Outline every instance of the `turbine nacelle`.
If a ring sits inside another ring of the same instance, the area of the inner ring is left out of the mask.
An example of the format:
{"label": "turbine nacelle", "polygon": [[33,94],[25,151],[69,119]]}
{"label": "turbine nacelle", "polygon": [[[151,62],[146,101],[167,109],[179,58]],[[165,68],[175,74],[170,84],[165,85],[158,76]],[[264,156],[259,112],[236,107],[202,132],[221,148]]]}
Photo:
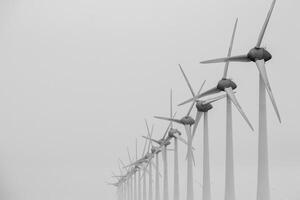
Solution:
{"label": "turbine nacelle", "polygon": [[178,134],[180,137],[181,133],[181,132],[176,129],[171,128],[168,133],[168,136],[171,138],[177,137],[174,135]]}
{"label": "turbine nacelle", "polygon": [[144,160],[147,160],[151,158],[151,153],[147,153],[144,157]]}
{"label": "turbine nacelle", "polygon": [[225,88],[230,88],[231,86],[232,90],[233,90],[237,88],[237,87],[236,83],[231,80],[232,79],[222,78],[218,83],[217,88],[218,90],[225,91]]}
{"label": "turbine nacelle", "polygon": [[265,48],[261,48],[255,47],[251,49],[247,55],[248,59],[254,62],[257,60],[264,60],[266,62],[270,60],[271,58],[272,60],[272,56]]}
{"label": "turbine nacelle", "polygon": [[213,108],[213,106],[209,103],[204,103],[204,101],[197,101],[196,106],[196,107],[199,113],[200,112],[205,112],[203,113],[207,112]]}
{"label": "turbine nacelle", "polygon": [[171,144],[170,141],[166,140],[168,139],[163,138],[159,140],[158,141],[159,145],[163,146],[161,145],[166,146],[167,146]]}
{"label": "turbine nacelle", "polygon": [[159,148],[157,147],[152,147],[151,149],[151,153],[153,153],[153,154],[158,152],[159,150]]}
{"label": "turbine nacelle", "polygon": [[190,126],[194,124],[195,122],[195,121],[192,117],[188,116],[183,117],[180,121],[183,125],[190,125]]}
{"label": "turbine nacelle", "polygon": [[133,173],[136,173],[140,168],[137,166],[136,165],[133,169]]}

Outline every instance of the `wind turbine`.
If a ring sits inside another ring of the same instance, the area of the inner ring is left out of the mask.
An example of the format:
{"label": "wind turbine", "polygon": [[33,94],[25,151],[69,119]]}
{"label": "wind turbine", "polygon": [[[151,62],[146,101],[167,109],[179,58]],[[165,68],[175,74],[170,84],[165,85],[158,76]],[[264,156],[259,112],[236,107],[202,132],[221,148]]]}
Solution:
{"label": "wind turbine", "polygon": [[[123,177],[123,181],[122,186],[123,184],[123,188],[122,191],[123,189],[122,199],[126,200],[127,196],[127,183],[126,185],[127,181],[126,178],[128,178],[124,175],[123,175],[120,165],[119,166],[120,172]],[[119,160],[119,164],[121,164],[123,168],[126,168],[124,163],[120,158]]]}
{"label": "wind turbine", "polygon": [[119,180],[118,182],[112,183],[106,183],[109,185],[115,186],[117,190],[117,192],[116,192],[118,200],[122,200],[122,196],[121,183]]}
{"label": "wind turbine", "polygon": [[187,144],[188,142],[187,148],[188,146],[187,157],[187,172],[188,176],[187,177],[187,200],[193,200],[194,195],[193,190],[193,162],[192,147],[191,127],[195,122],[193,118],[189,116],[186,116],[180,119],[176,119],[164,117],[161,117],[155,116],[155,118],[171,121],[178,123],[184,126],[186,131],[187,136],[188,134],[188,139]]}
{"label": "wind turbine", "polygon": [[217,59],[201,62],[202,63],[208,63],[231,62],[249,62],[251,61],[256,63],[257,68],[259,72],[259,126],[258,149],[258,169],[257,196],[257,200],[270,200],[269,174],[268,151],[267,126],[266,101],[266,91],[267,91],[278,119],[281,123],[281,118],[271,88],[268,78],[267,73],[265,66],[265,62],[269,61],[273,56],[265,49],[261,47],[262,40],[266,30],[269,21],[274,7],[277,0],[273,0],[270,8],[260,33],[255,47],[249,51],[247,55],[243,55],[223,58]]}
{"label": "wind turbine", "polygon": [[[188,142],[184,140],[181,136],[181,134],[178,130],[173,128],[173,124],[171,120],[170,123],[163,137],[163,138],[158,141],[153,140],[160,145],[162,149],[162,154],[164,166],[164,196],[163,194],[164,200],[168,200],[169,199],[168,186],[168,175],[167,154],[167,149],[166,149],[169,144],[171,139],[174,138],[174,189],[173,193],[174,191],[173,197],[174,195],[174,200],[178,200],[179,198],[179,178],[178,157],[178,140],[187,145],[188,145]],[[175,112],[173,116],[172,109],[172,91],[171,89],[170,96],[170,119],[173,119],[176,114]],[[158,118],[160,117],[155,117]]]}
{"label": "wind turbine", "polygon": [[[227,78],[227,74],[228,70],[229,62],[226,62],[222,79],[218,82],[217,86],[193,97],[193,98],[186,101],[180,104],[181,105],[183,104],[205,96],[222,92],[225,92],[227,101],[226,106],[226,154],[225,192],[225,200],[235,200],[234,173],[233,145],[232,121],[232,108],[231,103],[233,103],[236,107],[248,125],[253,131],[253,128],[251,124],[236,98],[233,90],[237,88],[237,85],[231,80]],[[238,20],[236,19],[232,36],[227,56],[230,58],[233,45],[234,38],[236,30]],[[202,112],[204,112],[204,118],[205,124],[207,119],[205,119],[205,113],[207,113],[207,108],[203,107]],[[203,195],[205,196],[205,190],[206,186],[204,182],[203,185],[204,189]],[[197,106],[197,110],[201,112],[201,106]],[[211,195],[206,195],[207,196],[206,200],[211,198],[207,198]],[[204,143],[204,152],[206,152],[205,147]],[[204,130],[204,136],[206,133]],[[212,107],[207,107],[210,109]],[[196,125],[198,121],[196,120]],[[199,119],[198,117],[195,119]],[[206,131],[208,130],[204,128]],[[194,134],[195,129],[193,131]],[[204,140],[205,143],[205,137]],[[205,161],[204,164],[205,166]]]}
{"label": "wind turbine", "polygon": [[[141,173],[141,169],[143,169],[144,173],[143,175],[143,179],[146,180],[145,173],[146,170],[142,168],[141,167],[140,170],[138,172],[138,200],[141,200],[142,198],[142,193],[141,180],[142,178]],[[147,144],[147,140],[145,140],[144,146],[142,154],[142,158],[143,157],[145,156],[145,152]],[[144,199],[145,200],[146,200],[146,194]],[[145,186],[146,188],[146,183],[144,184]],[[146,189],[143,190],[146,191]]]}
{"label": "wind turbine", "polygon": [[127,174],[123,175],[123,173],[120,167],[120,162],[119,165],[120,175],[114,175],[116,174],[112,173],[113,176],[112,177],[117,179],[117,182],[109,183],[106,184],[111,185],[112,185],[116,187],[117,189],[117,194],[118,200],[125,200],[124,195],[125,195],[124,190],[124,183],[126,182]]}
{"label": "wind turbine", "polygon": [[153,184],[152,177],[152,157],[153,159],[152,151],[149,151],[153,149],[149,149],[152,147],[152,139],[151,141],[153,130],[153,125],[152,127],[151,134],[150,132],[148,124],[146,120],[145,121],[147,129],[148,135],[150,138],[148,149],[149,154],[150,152],[150,157],[147,159],[149,159],[148,163],[149,171],[149,183],[148,187],[149,185],[148,196],[148,200],[153,200],[153,187],[152,182]]}
{"label": "wind turbine", "polygon": [[[145,137],[145,138],[158,144],[162,152],[163,164],[164,175],[163,178],[163,196],[164,200],[169,198],[168,195],[168,172],[167,157],[167,153],[166,146],[167,146],[171,143],[165,138],[168,131],[169,127],[168,127],[162,139],[158,140],[155,140],[151,138],[147,137]],[[158,189],[159,181],[160,180],[156,180],[157,186],[156,184],[157,193],[158,193],[159,187]],[[159,194],[158,194],[155,195],[159,196]]]}
{"label": "wind turbine", "polygon": [[[124,199],[131,200],[132,200],[133,196],[131,195],[133,194],[132,187],[132,176],[135,172],[136,168],[136,166],[132,167],[134,166],[130,164],[126,166],[125,165],[120,159],[120,161],[123,166],[123,168],[126,168],[127,170],[127,172],[124,176],[123,174],[124,184]],[[129,162],[131,162],[131,156],[130,158],[128,147],[127,150],[129,158]]]}
{"label": "wind turbine", "polygon": [[[193,128],[192,134],[192,138],[194,137],[197,127],[202,115],[203,115],[204,112],[204,125],[203,132],[204,130],[203,139],[203,188],[202,199],[205,200],[209,200],[211,199],[210,178],[209,149],[209,145],[208,124],[208,111],[212,109],[214,107],[210,104],[214,102],[215,102],[225,97],[225,95],[223,95],[204,101],[200,101],[196,100],[195,95],[195,94],[189,81],[181,66],[179,65],[181,71],[190,90],[193,96],[193,102],[190,111],[193,106],[196,103],[197,112],[196,117],[196,121]],[[198,92],[199,94],[201,90],[205,82],[204,82]]]}
{"label": "wind turbine", "polygon": [[[148,142],[155,142],[160,146],[152,149],[152,153],[155,154],[156,160],[156,167],[155,184],[155,199],[158,200],[160,199],[160,195],[159,172],[159,155],[158,155],[161,150],[162,149],[165,142],[164,136],[163,138],[159,140],[155,140],[149,137],[143,137],[148,140],[150,141]],[[166,165],[164,161],[164,166]],[[165,192],[165,188],[164,186],[164,190]],[[166,133],[168,130],[167,128]],[[165,180],[165,175],[164,178]],[[165,167],[164,168],[165,170]]]}
{"label": "wind turbine", "polygon": [[124,181],[125,183],[125,178],[123,174],[123,172],[120,165],[121,165],[120,159],[119,158],[119,163],[118,163],[119,165],[118,166],[120,171],[121,177],[119,181],[120,183],[120,194],[121,194],[120,198],[121,200],[125,200],[125,186]]}
{"label": "wind turbine", "polygon": [[[178,140],[185,144],[186,145],[188,145],[188,142],[184,139],[181,136],[181,132],[178,130],[173,128],[173,123],[174,122],[170,121],[170,129],[168,132],[168,137],[165,139],[168,141],[172,139],[174,139],[174,175],[173,196],[174,200],[179,200],[180,195],[179,180],[179,173],[178,154]],[[173,116],[173,96],[172,91],[171,89],[170,96],[170,117],[173,118],[174,118],[176,113],[175,112]]]}
{"label": "wind turbine", "polygon": [[[133,200],[133,195],[134,197],[133,192],[133,183],[134,185],[133,180],[133,170],[135,167],[134,165],[133,168],[132,167],[131,172],[129,178],[129,199],[132,200]],[[129,163],[133,163],[133,162],[130,155],[128,146],[127,149],[128,156],[129,160]]]}
{"label": "wind turbine", "polygon": [[[145,200],[147,200],[147,192],[146,185],[147,187],[146,180],[146,173],[150,174],[149,175],[149,182],[150,192],[148,193],[152,193],[152,182],[150,182],[150,177],[152,177],[152,168],[148,173],[147,168],[149,165],[149,163],[153,157],[153,153],[150,150],[151,145],[149,140],[148,147],[147,153],[146,151],[147,145],[147,141],[146,139],[142,155],[142,158],[139,159],[134,162],[132,162],[128,165],[123,167],[125,168],[132,167],[133,165],[136,170],[141,169],[143,170],[143,174],[139,180],[140,182],[142,178],[143,180],[143,195],[139,194],[139,199],[142,195],[142,199]],[[153,128],[152,126],[151,133],[148,132],[148,134],[151,139],[152,136]],[[129,199],[131,198],[129,193],[128,197]],[[129,153],[128,154],[128,155],[131,161],[131,159]],[[153,194],[148,194],[151,195]],[[147,129],[148,131],[148,128]]]}
{"label": "wind turbine", "polygon": [[[161,177],[159,170],[159,153],[161,152],[162,146],[157,146],[159,147],[152,146],[151,153],[152,153],[154,157],[155,154],[155,157],[156,163],[154,167],[155,167],[155,200],[160,200],[160,175]],[[160,141],[157,141],[153,139],[145,137],[145,138],[158,143]]]}
{"label": "wind turbine", "polygon": [[193,180],[193,164],[194,158],[193,160],[193,155],[192,138],[191,127],[195,122],[195,120],[191,117],[189,116],[190,112],[190,110],[187,115],[180,119],[175,119],[172,117],[163,117],[155,116],[155,118],[177,123],[183,125],[185,129],[187,136],[187,197],[186,195],[187,200],[192,200],[194,199]]}

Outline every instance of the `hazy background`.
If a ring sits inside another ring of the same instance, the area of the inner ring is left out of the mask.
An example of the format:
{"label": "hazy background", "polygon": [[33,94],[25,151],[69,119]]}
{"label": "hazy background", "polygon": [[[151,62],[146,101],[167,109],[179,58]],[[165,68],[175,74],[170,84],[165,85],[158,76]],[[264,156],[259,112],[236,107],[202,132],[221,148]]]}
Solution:
{"label": "hazy background", "polygon": [[[207,80],[206,88],[214,86],[222,74],[224,64],[208,65],[200,65],[198,61],[226,55],[235,18],[239,16],[239,21],[233,54],[245,53],[255,45],[260,30],[272,0],[192,0],[188,1],[168,0],[161,1],[121,0],[102,1],[94,0],[1,0],[0,7],[0,198],[4,200],[44,200],[115,199],[115,188],[104,183],[114,181],[111,177],[112,172],[118,173],[118,157],[127,162],[126,146],[134,153],[135,138],[138,138],[140,152],[143,141],[141,136],[146,134],[144,118],[155,124],[154,138],[160,138],[168,123],[152,119],[152,115],[168,115],[169,107],[168,101],[170,87],[174,89],[174,100],[176,104],[191,96],[176,64],[181,63],[196,90],[200,87],[203,80]],[[278,0],[263,42],[264,46],[273,54],[273,58],[267,65],[271,84],[284,122],[279,124],[272,108],[268,106],[271,192],[274,200],[300,200],[300,173],[299,72],[300,3],[296,0]],[[234,139],[237,199],[252,200],[256,197],[257,144],[257,131],[251,132],[238,113],[234,109]],[[225,101],[219,101],[209,115],[213,199],[222,199],[224,195],[225,127]],[[258,72],[253,63],[239,64],[230,64],[229,75],[238,84],[237,97],[257,130],[258,96]],[[202,131],[198,131],[194,142],[196,161],[195,188],[197,200],[201,198],[202,158]],[[180,149],[181,187],[181,195],[185,198],[185,147],[181,144]],[[179,116],[183,116],[187,107],[177,108]],[[169,176],[172,177],[172,163]],[[174,161],[170,153],[170,162]]]}

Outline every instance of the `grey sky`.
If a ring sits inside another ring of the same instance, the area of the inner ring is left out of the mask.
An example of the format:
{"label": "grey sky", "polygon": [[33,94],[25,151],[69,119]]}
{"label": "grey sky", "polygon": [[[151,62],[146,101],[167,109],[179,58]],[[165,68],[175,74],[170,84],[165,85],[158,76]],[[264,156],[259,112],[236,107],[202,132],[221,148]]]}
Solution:
{"label": "grey sky", "polygon": [[[152,119],[152,115],[168,115],[169,104],[168,99],[170,87],[174,89],[174,100],[176,104],[191,96],[176,64],[181,63],[196,90],[206,78],[206,89],[214,85],[222,75],[223,64],[209,65],[199,65],[201,60],[217,57],[222,57],[226,55],[235,18],[239,16],[239,21],[233,54],[244,53],[254,45],[272,0],[237,0],[145,1],[131,0],[127,1],[115,0],[110,1],[82,0],[1,0],[0,5],[0,142],[0,198],[7,200],[46,200],[113,199],[115,190],[104,183],[110,180],[112,170],[117,173],[117,158],[128,161],[125,150],[128,145],[133,153],[135,138],[139,138],[140,150],[143,142],[141,136],[146,133],[144,118],[155,124],[155,137],[160,137],[168,123]],[[299,0],[278,0],[263,42],[274,58],[267,64],[270,80],[283,120],[280,126],[270,105],[268,108],[270,157],[272,194],[274,200],[298,200],[300,196],[299,188],[300,180],[300,141],[299,130],[300,94],[298,90],[300,57],[298,52],[300,29],[299,20]],[[234,114],[234,134],[237,192],[237,198],[247,200],[254,199],[256,186],[257,132],[252,133],[235,109]],[[212,175],[213,199],[223,198],[224,179],[225,121],[225,101],[217,103],[209,115]],[[257,130],[258,94],[258,72],[253,63],[239,64],[230,64],[229,75],[238,84],[237,97]],[[202,125],[201,123],[195,142],[197,164],[195,180],[201,181],[201,141]],[[180,145],[182,174],[181,179],[183,197],[185,189],[185,147]],[[187,108],[177,108],[179,117],[183,115]],[[198,188],[196,198],[200,197],[201,192]]]}

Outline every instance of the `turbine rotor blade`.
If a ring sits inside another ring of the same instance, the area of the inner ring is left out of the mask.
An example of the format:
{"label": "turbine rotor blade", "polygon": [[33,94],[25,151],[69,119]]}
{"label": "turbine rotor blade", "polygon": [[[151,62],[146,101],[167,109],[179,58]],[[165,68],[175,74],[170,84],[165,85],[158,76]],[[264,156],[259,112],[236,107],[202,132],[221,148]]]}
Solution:
{"label": "turbine rotor blade", "polygon": [[265,66],[265,61],[263,60],[256,60],[256,64],[259,71],[260,75],[264,81],[265,87],[268,93],[274,109],[276,113],[278,119],[281,124],[281,119],[278,108],[276,104],[276,102],[272,91],[271,88],[268,78]]}
{"label": "turbine rotor blade", "polygon": [[120,162],[124,169],[125,165],[124,162],[120,159],[119,160]]}
{"label": "turbine rotor blade", "polygon": [[[154,125],[152,125],[151,129],[151,133],[150,138],[152,139],[153,132],[154,128]],[[150,145],[152,148],[152,141],[150,139],[151,143]]]}
{"label": "turbine rotor blade", "polygon": [[127,151],[130,164],[131,163],[133,162],[130,155],[129,148],[127,146]]}
{"label": "turbine rotor blade", "polygon": [[143,151],[142,156],[142,158],[145,154],[147,144],[147,140],[145,140]]}
{"label": "turbine rotor blade", "polygon": [[190,116],[190,114],[195,104],[195,101],[193,101],[188,111],[186,116]]}
{"label": "turbine rotor blade", "polygon": [[[183,143],[183,144],[188,145],[188,142],[178,134],[174,134],[174,135],[176,138],[177,139]],[[196,148],[192,147],[193,150],[196,150],[194,149]]]}
{"label": "turbine rotor blade", "polygon": [[204,85],[206,81],[205,79],[197,93],[197,95],[192,98],[185,101],[177,105],[180,106],[186,104],[193,101],[195,102],[198,98],[201,98],[199,97]]}
{"label": "turbine rotor blade", "polygon": [[204,85],[206,81],[206,79],[202,84],[200,88],[197,93],[197,95],[193,97],[193,101],[190,107],[186,116],[190,116],[190,114],[196,102],[196,96],[200,95],[201,92]]}
{"label": "turbine rotor blade", "polygon": [[[228,57],[232,56],[231,55],[233,44],[236,31],[238,21],[238,17],[235,22],[234,28],[231,39],[230,46],[228,50],[227,58]],[[229,63],[230,62],[226,62],[224,69],[223,78],[226,78],[227,76],[228,69]]]}
{"label": "turbine rotor blade", "polygon": [[195,96],[195,94],[191,85],[187,77],[180,64],[179,65],[180,69],[188,86],[191,92],[193,97]]}
{"label": "turbine rotor blade", "polygon": [[132,163],[123,167],[123,168],[127,168],[141,163],[142,161],[143,163],[143,160],[139,160],[137,161]]}
{"label": "turbine rotor blade", "polygon": [[[165,137],[166,137],[169,130],[172,125],[172,121],[171,120],[163,136],[163,139],[165,139]],[[172,118],[172,119],[176,116],[176,112],[175,112]]]}
{"label": "turbine rotor blade", "polygon": [[[154,166],[154,170],[156,170],[157,169],[156,165],[157,166],[152,160],[152,165]],[[158,171],[160,170],[157,171],[159,175],[159,177],[162,177],[161,173]]]}
{"label": "turbine rotor blade", "polygon": [[195,118],[195,123],[193,127],[192,134],[192,138],[194,138],[195,133],[198,126],[200,120],[203,114],[203,112],[200,112],[198,110]]}
{"label": "turbine rotor blade", "polygon": [[[194,166],[196,166],[195,161],[194,154],[192,150],[191,154]],[[186,161],[188,157],[188,153],[186,156]]]}
{"label": "turbine rotor blade", "polygon": [[197,96],[193,97],[195,98],[191,98],[177,105],[179,106],[189,103],[193,101],[197,100]]}
{"label": "turbine rotor blade", "polygon": [[152,139],[151,141],[152,137],[153,131],[153,126],[152,124],[151,131],[152,132],[150,132],[147,120],[145,119],[146,126],[147,128],[147,132],[150,139],[148,145],[148,151],[147,152],[151,151],[150,150],[151,145],[152,147]]}
{"label": "turbine rotor blade", "polygon": [[197,96],[199,98],[214,94],[221,92],[222,91],[217,88],[218,87],[214,87],[210,89]]}
{"label": "turbine rotor blade", "polygon": [[[173,107],[172,103],[173,105],[173,95],[172,90],[171,88],[170,95],[170,117],[173,118],[173,108],[171,107]],[[171,128],[173,128],[173,123],[171,120]]]}
{"label": "turbine rotor blade", "polygon": [[154,139],[144,136],[141,136],[144,138],[148,140],[150,140],[158,144],[160,144],[160,142]]}
{"label": "turbine rotor blade", "polygon": [[203,61],[199,63],[205,64],[214,63],[230,62],[250,62],[249,57],[248,59],[247,55],[238,55],[240,56],[236,56],[221,58],[215,59]]}
{"label": "turbine rotor blade", "polygon": [[187,145],[188,145],[187,141],[184,139],[178,134],[174,134],[175,138],[182,142],[183,143]]}
{"label": "turbine rotor blade", "polygon": [[221,95],[210,99],[205,100],[203,103],[204,104],[209,104],[217,101],[222,99],[226,97],[226,94],[223,94],[225,95]]}
{"label": "turbine rotor blade", "polygon": [[119,161],[118,165],[121,176],[123,176],[123,173],[121,167],[120,159],[118,159]]}
{"label": "turbine rotor blade", "polygon": [[194,154],[192,149],[191,155],[192,153],[192,158],[194,166],[196,166]]}
{"label": "turbine rotor blade", "polygon": [[231,87],[229,88],[225,88],[225,90],[232,103],[233,103],[240,113],[246,122],[252,130],[253,132],[254,130],[254,129],[252,125],[246,115],[239,103]]}
{"label": "turbine rotor blade", "polygon": [[200,88],[197,93],[197,95],[200,95],[201,92],[205,83],[206,83],[206,80],[204,80]]}
{"label": "turbine rotor blade", "polygon": [[138,150],[138,146],[137,137],[136,140],[136,161],[138,158],[137,152]]}
{"label": "turbine rotor blade", "polygon": [[263,38],[268,24],[272,13],[274,7],[276,2],[276,0],[273,0],[273,1],[270,8],[264,23],[260,33],[258,39],[256,46],[258,48],[260,48],[262,41]]}
{"label": "turbine rotor blade", "polygon": [[150,131],[147,120],[145,118],[146,129],[147,127],[147,133],[150,138],[151,133],[150,135]]}
{"label": "turbine rotor blade", "polygon": [[182,124],[180,120],[176,119],[169,118],[165,117],[155,116],[153,117],[158,119],[170,121],[177,123]]}

